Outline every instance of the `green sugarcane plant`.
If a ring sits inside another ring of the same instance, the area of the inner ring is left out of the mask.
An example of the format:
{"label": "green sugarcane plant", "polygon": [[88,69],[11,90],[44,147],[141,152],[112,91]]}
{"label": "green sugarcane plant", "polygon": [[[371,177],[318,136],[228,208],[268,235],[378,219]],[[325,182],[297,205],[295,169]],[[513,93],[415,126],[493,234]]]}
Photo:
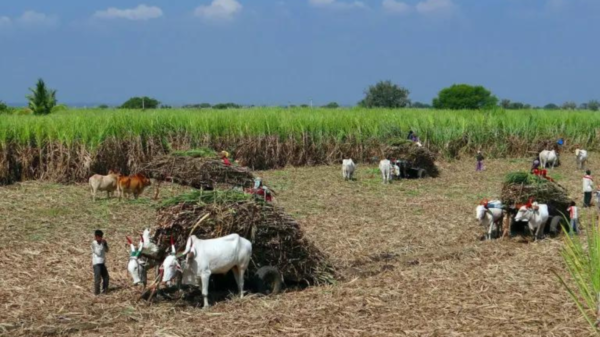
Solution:
{"label": "green sugarcane plant", "polygon": [[600,228],[594,225],[596,222],[591,215],[589,223],[590,225],[586,226],[586,234],[585,239],[581,236],[572,236],[567,230],[563,229],[565,233],[565,243],[561,253],[566,267],[572,280],[567,280],[554,271],[559,280],[575,303],[580,312],[593,330],[600,336],[600,330],[598,329],[600,322]]}

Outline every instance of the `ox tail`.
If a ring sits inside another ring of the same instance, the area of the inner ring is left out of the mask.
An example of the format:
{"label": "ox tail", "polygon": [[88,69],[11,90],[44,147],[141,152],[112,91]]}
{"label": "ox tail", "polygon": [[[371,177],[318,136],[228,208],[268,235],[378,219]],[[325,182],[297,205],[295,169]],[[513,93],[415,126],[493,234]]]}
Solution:
{"label": "ox tail", "polygon": [[192,246],[192,237],[190,236],[187,241],[185,251],[181,254],[184,256],[188,254],[191,250]]}

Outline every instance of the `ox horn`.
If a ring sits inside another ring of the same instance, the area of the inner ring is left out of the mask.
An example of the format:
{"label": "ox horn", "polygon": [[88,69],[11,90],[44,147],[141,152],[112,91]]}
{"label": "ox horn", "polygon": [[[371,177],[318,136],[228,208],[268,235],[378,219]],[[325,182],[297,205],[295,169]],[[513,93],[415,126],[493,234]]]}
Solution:
{"label": "ox horn", "polygon": [[130,246],[131,252],[135,252],[135,248],[130,238],[127,236],[126,238],[128,243]]}
{"label": "ox horn", "polygon": [[171,240],[171,252],[174,256],[176,253],[176,249],[175,249],[173,236],[171,234],[170,242]]}

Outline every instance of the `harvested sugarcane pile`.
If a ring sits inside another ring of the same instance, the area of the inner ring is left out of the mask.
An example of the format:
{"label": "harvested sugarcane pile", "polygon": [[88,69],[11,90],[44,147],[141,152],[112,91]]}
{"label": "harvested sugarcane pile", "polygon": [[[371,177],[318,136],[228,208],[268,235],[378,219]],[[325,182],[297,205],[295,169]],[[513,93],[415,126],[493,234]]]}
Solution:
{"label": "harvested sugarcane pile", "polygon": [[543,177],[525,172],[514,172],[507,175],[503,184],[501,196],[502,203],[506,205],[525,204],[531,199],[539,203],[548,204],[550,209],[554,209],[564,214],[568,214],[567,209],[571,201],[565,188],[559,184]]}
{"label": "harvested sugarcane pile", "polygon": [[216,238],[235,233],[246,238],[252,242],[253,248],[252,261],[249,268],[249,275],[253,275],[258,268],[265,266],[277,267],[286,282],[314,285],[332,283],[335,272],[328,262],[326,256],[321,252],[306,238],[298,223],[280,208],[241,192],[231,190],[229,191],[196,191],[173,198],[162,204],[158,211],[154,240],[164,252],[168,246],[172,235],[179,251],[183,250],[189,235],[195,235],[201,239]]}
{"label": "harvested sugarcane pile", "polygon": [[417,145],[413,142],[408,140],[399,140],[391,143],[385,150],[385,156],[391,159],[401,159],[409,162],[412,167],[416,167],[424,169],[427,173],[429,177],[439,177],[439,170],[435,164],[436,158],[436,154],[431,151],[426,147]]}
{"label": "harvested sugarcane pile", "polygon": [[141,172],[145,172],[152,178],[160,180],[172,179],[175,182],[181,185],[189,186],[200,189],[213,189],[217,186],[223,185],[233,187],[241,187],[248,188],[253,186],[253,182],[254,177],[249,168],[233,166],[226,166],[221,160],[202,157],[196,157],[181,155],[166,155],[157,157],[140,169]]}

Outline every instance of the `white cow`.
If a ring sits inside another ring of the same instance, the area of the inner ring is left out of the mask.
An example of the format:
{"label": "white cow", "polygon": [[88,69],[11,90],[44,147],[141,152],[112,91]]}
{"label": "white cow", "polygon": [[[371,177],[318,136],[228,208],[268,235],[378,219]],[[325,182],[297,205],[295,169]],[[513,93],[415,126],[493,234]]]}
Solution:
{"label": "white cow", "polygon": [[478,205],[476,208],[476,218],[483,227],[487,230],[486,237],[487,240],[491,240],[492,232],[497,229],[499,224],[503,217],[503,213],[502,209],[498,208],[491,208],[487,209],[482,205]]}
{"label": "white cow", "polygon": [[587,161],[588,155],[586,150],[578,149],[576,149],[575,152],[577,164],[579,169],[584,169],[585,162]]}
{"label": "white cow", "polygon": [[113,192],[117,189],[117,185],[119,176],[115,171],[110,170],[108,175],[102,175],[96,174],[89,178],[89,186],[90,184],[93,200],[94,202],[98,191],[107,191],[107,198],[110,198]]}
{"label": "white cow", "polygon": [[130,245],[131,252],[129,261],[127,269],[133,279],[133,284],[136,285],[141,284],[139,283],[145,284],[145,270],[142,265],[142,263],[139,258],[143,248],[143,245],[140,244],[137,250],[129,237],[127,237],[127,240]]}
{"label": "white cow", "polygon": [[547,164],[551,164],[551,168],[554,168],[557,162],[557,155],[555,151],[555,150],[544,150],[540,152],[539,157],[542,170],[543,169],[545,169]]}
{"label": "white cow", "polygon": [[515,217],[515,221],[528,221],[528,225],[530,230],[534,235],[536,240],[541,239],[544,231],[545,226],[549,218],[549,213],[547,204],[537,204],[535,201],[532,205],[532,208],[527,208],[527,206],[522,206],[517,213]]}
{"label": "white cow", "polygon": [[159,251],[159,247],[151,241],[150,236],[150,230],[149,228],[145,228],[141,237],[139,246],[142,247],[142,252],[145,254],[155,256]]}
{"label": "white cow", "polygon": [[379,168],[382,174],[383,179],[383,183],[385,184],[390,182],[392,178],[392,166],[390,160],[386,159],[380,161]]}
{"label": "white cow", "polygon": [[342,168],[342,173],[345,180],[352,180],[353,176],[356,166],[352,159],[343,159]]}
{"label": "white cow", "polygon": [[[195,236],[191,236],[187,242],[185,251],[183,253],[186,257],[186,263],[183,273],[183,277],[182,284],[188,284],[197,285],[200,277],[202,288],[202,293],[204,300],[204,308],[209,307],[208,298],[208,291],[210,274],[225,274],[232,269],[240,292],[240,297],[243,297],[244,278],[244,274],[249,264],[252,253],[252,246],[251,242],[237,234],[232,234],[227,236],[215,239],[203,240],[199,239]],[[167,257],[163,263],[163,282],[170,282],[175,275],[180,266],[174,254]]]}

